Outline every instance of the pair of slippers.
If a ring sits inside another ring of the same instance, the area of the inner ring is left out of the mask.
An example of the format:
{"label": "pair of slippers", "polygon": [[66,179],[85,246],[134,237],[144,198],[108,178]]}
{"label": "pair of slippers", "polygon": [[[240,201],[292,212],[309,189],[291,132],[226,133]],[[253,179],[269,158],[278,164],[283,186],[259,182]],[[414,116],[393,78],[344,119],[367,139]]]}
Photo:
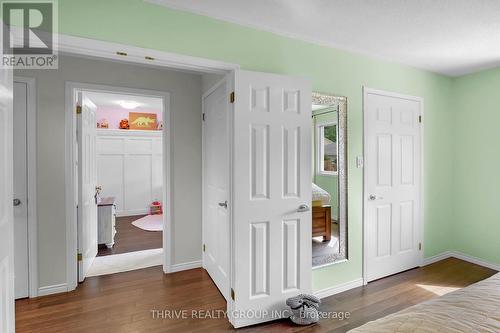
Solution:
{"label": "pair of slippers", "polygon": [[319,307],[321,300],[317,297],[313,295],[301,294],[300,295],[287,299],[286,303],[291,309],[292,314],[290,318],[295,324],[302,325],[309,325],[315,323],[319,321]]}

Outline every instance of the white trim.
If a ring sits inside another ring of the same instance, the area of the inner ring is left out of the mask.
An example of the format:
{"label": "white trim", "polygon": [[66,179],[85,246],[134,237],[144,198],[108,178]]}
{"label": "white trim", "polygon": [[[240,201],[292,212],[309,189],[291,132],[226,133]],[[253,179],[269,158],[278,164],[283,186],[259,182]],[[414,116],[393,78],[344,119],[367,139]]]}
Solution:
{"label": "white trim", "polygon": [[[64,53],[103,58],[120,61],[143,64],[150,66],[158,66],[198,72],[223,74],[241,68],[238,64],[229,63],[220,61],[172,53],[123,44],[71,36],[62,34],[58,34],[56,39],[59,52]],[[126,56],[118,55],[117,52],[123,52],[127,54]],[[151,57],[155,60],[148,60],[144,57]]]}
{"label": "white trim", "polygon": [[62,284],[51,285],[38,288],[38,297],[43,296],[61,293],[69,291],[66,283],[62,283]]}
{"label": "white trim", "polygon": [[68,291],[76,289],[77,283],[77,258],[76,258],[78,238],[76,225],[77,217],[76,204],[77,206],[76,187],[77,177],[74,172],[75,159],[76,153],[74,144],[76,141],[76,122],[74,93],[78,90],[117,93],[123,93],[136,95],[158,97],[163,99],[163,117],[164,121],[163,140],[163,200],[167,214],[163,214],[164,220],[163,244],[164,252],[164,258],[163,269],[165,273],[170,272],[173,252],[171,233],[171,223],[173,217],[172,206],[172,196],[167,194],[171,194],[171,159],[170,155],[171,147],[170,94],[166,92],[142,89],[137,89],[94,84],[90,84],[74,82],[66,82],[65,88],[66,100],[66,107],[65,111],[66,123],[65,131],[66,133],[66,156],[65,160],[66,170],[66,212],[67,244],[67,285]]}
{"label": "white trim", "polygon": [[202,267],[202,263],[201,259],[196,261],[189,262],[177,264],[172,265],[171,268],[170,273],[178,272]]}
{"label": "white trim", "polygon": [[424,258],[423,262],[423,266],[425,266],[444,260],[454,256],[452,251],[446,251],[432,257]]}
{"label": "white trim", "polygon": [[350,281],[331,287],[319,290],[314,292],[314,295],[322,299],[327,297],[347,291],[351,289],[352,289],[363,286],[363,278],[359,278],[354,280]]}
{"label": "white trim", "polygon": [[37,218],[37,110],[37,101],[36,82],[35,78],[27,77],[15,76],[13,82],[26,83],[27,91],[27,136],[26,140],[27,148],[27,185],[28,225],[28,262],[29,270],[28,274],[29,286],[29,298],[38,297],[38,247]]}
{"label": "white trim", "polygon": [[[419,102],[420,106],[420,115],[424,120],[424,99],[421,97],[402,94],[376,89],[363,86],[363,159],[364,163],[363,172],[363,197],[362,201],[363,205],[362,212],[362,235],[363,261],[362,270],[363,282],[366,286],[368,282],[367,277],[367,247],[366,247],[368,236],[365,231],[366,213],[366,209],[368,202],[366,184],[366,162],[367,160],[366,155],[367,139],[366,135],[367,130],[366,115],[366,99],[368,94],[372,94],[415,101]],[[424,241],[424,220],[424,195],[425,191],[424,172],[424,121],[420,125],[420,209],[420,242],[422,246],[420,253],[420,265],[422,266],[424,262],[424,250],[425,246]]]}
{"label": "white trim", "polygon": [[444,260],[450,258],[454,258],[462,260],[471,263],[498,271],[500,271],[500,264],[494,263],[472,256],[466,254],[459,251],[446,251],[432,257],[426,258],[424,260],[424,265],[429,265],[439,261]]}

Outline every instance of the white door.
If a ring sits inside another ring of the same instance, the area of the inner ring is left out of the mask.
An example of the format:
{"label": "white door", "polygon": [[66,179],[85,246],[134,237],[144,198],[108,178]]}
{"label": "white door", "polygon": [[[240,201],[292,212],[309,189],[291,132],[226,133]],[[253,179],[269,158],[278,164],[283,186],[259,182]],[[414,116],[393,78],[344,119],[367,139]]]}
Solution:
{"label": "white door", "polygon": [[229,296],[229,252],[228,195],[229,162],[228,155],[228,97],[226,83],[223,83],[203,99],[204,121],[203,143],[204,195],[203,214],[204,218],[203,229],[203,261],[204,267],[212,278],[222,294],[227,300]]}
{"label": "white door", "polygon": [[421,130],[420,117],[422,103],[420,99],[366,89],[364,99],[365,143],[365,265],[365,280],[370,281],[416,267],[421,265]]}
{"label": "white door", "polygon": [[229,317],[235,328],[279,318],[279,313],[273,312],[287,309],[285,302],[288,297],[311,292],[312,256],[311,191],[311,158],[312,154],[311,97],[311,83],[303,78],[244,71],[235,71],[235,100],[232,114],[234,118],[233,173],[233,232],[232,251],[234,301],[230,305],[236,316]]}
{"label": "white door", "polygon": [[15,299],[29,297],[29,277],[28,254],[28,226],[27,183],[27,147],[26,143],[27,133],[27,105],[28,88],[26,83],[22,82],[14,82],[14,88],[13,92],[14,96],[14,139],[14,197],[14,232],[15,262]]}
{"label": "white door", "polygon": [[13,242],[14,238],[13,223],[13,126],[13,83],[12,70],[0,69],[0,332],[15,332],[14,305],[14,249]]}
{"label": "white door", "polygon": [[78,179],[78,193],[79,197],[78,204],[78,250],[79,254],[78,269],[78,276],[79,282],[83,281],[97,254],[98,249],[97,218],[97,204],[96,200],[97,184],[96,151],[95,152],[96,132],[96,107],[82,92],[79,98],[81,109],[81,113],[77,116],[78,128],[78,168],[79,172]]}

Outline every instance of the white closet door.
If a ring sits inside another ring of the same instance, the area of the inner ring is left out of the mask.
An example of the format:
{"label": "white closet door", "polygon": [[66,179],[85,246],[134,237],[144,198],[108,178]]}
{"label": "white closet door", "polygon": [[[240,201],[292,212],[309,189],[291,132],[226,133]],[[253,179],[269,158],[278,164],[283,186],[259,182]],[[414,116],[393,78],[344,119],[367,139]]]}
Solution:
{"label": "white closet door", "polygon": [[421,243],[421,127],[419,120],[421,113],[421,103],[419,99],[389,93],[366,90],[365,95],[365,186],[366,278],[370,281],[419,266],[422,260]]}
{"label": "white closet door", "polygon": [[232,307],[236,314],[251,311],[260,312],[263,316],[230,318],[234,326],[238,327],[276,319],[271,312],[288,309],[285,303],[286,298],[311,291],[312,260],[311,255],[311,174],[311,83],[303,78],[245,71],[235,71],[234,134],[234,159],[233,234],[234,300]]}

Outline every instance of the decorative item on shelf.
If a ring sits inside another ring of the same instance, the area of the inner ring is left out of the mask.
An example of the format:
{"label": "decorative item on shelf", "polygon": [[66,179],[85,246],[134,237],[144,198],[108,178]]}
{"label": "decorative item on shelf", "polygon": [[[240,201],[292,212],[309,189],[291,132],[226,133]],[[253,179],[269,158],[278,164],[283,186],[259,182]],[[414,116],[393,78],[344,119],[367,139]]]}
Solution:
{"label": "decorative item on shelf", "polygon": [[162,209],[162,205],[160,201],[155,201],[151,203],[150,208],[150,214],[153,215],[159,215],[163,213]]}
{"label": "decorative item on shelf", "polygon": [[127,131],[130,127],[129,124],[129,120],[127,119],[122,119],[119,124],[119,128],[122,129],[127,129]]}
{"label": "decorative item on shelf", "polygon": [[130,129],[139,130],[156,130],[157,128],[157,115],[153,113],[144,113],[130,112],[129,115],[130,125]]}
{"label": "decorative item on shelf", "polygon": [[158,124],[157,129],[159,130],[163,130],[163,121],[158,121]]}
{"label": "decorative item on shelf", "polygon": [[97,124],[97,128],[109,128],[109,124],[107,120],[108,119],[101,119]]}

